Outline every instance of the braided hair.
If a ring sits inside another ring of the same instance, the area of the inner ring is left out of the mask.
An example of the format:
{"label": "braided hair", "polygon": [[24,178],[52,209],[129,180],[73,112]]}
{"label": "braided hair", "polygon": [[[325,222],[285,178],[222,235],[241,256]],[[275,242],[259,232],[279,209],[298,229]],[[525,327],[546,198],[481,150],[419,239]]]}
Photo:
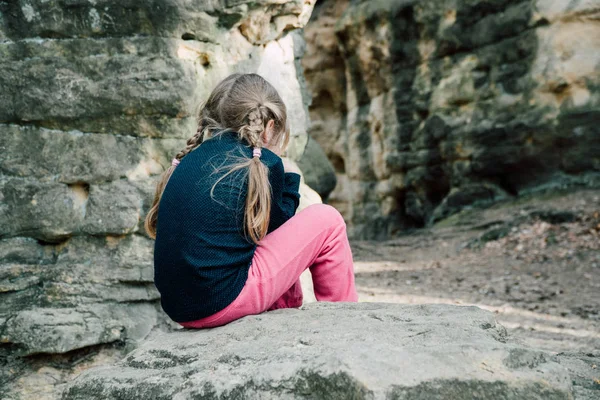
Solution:
{"label": "braided hair", "polygon": [[[217,85],[200,111],[197,132],[186,142],[186,147],[175,156],[175,160],[180,160],[199,146],[208,138],[228,129],[236,131],[241,139],[245,139],[254,148],[271,147],[286,148],[290,138],[286,106],[274,87],[258,74],[232,74]],[[268,177],[268,169],[258,157],[251,157],[230,165],[228,173],[221,177],[211,188],[211,196],[213,195],[215,186],[230,173],[239,170],[247,170],[248,184],[244,221],[244,231],[254,243],[258,243],[267,233],[270,219],[271,201],[271,189]],[[146,231],[152,238],[156,238],[156,228],[159,203],[165,186],[176,166],[171,166],[164,173],[156,188],[153,205],[146,218],[145,225]],[[271,120],[273,129],[270,143],[264,143],[263,137]]]}
{"label": "braided hair", "polygon": [[175,155],[174,162],[162,175],[157,184],[152,205],[146,217],[144,226],[147,233],[151,238],[156,238],[156,231],[158,212],[158,208],[163,191],[177,164],[188,154],[200,146],[202,142],[212,136],[215,131],[219,129],[219,124],[215,117],[218,113],[218,109],[224,97],[229,91],[234,82],[242,74],[232,74],[219,83],[211,93],[209,97],[205,103],[201,105],[198,115],[198,125],[195,134],[186,141],[186,146]]}

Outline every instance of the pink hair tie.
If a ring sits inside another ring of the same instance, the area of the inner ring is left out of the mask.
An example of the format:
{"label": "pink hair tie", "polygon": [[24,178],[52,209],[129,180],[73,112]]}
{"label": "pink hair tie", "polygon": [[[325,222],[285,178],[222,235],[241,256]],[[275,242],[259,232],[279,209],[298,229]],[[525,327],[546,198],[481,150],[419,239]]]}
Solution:
{"label": "pink hair tie", "polygon": [[262,153],[261,148],[257,147],[256,146],[253,150],[253,157],[258,157],[260,158]]}
{"label": "pink hair tie", "polygon": [[180,162],[181,161],[175,158],[173,158],[172,162],[172,166],[177,167],[179,164]]}

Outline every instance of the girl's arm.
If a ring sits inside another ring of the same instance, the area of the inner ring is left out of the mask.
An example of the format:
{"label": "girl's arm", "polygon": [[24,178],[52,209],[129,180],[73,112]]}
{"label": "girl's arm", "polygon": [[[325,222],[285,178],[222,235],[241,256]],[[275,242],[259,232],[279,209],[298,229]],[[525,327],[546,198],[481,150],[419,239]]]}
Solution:
{"label": "girl's arm", "polygon": [[268,233],[276,229],[288,220],[294,215],[299,204],[300,195],[299,188],[301,178],[299,174],[294,172],[284,172],[283,162],[279,162],[270,169],[270,176],[272,191],[272,199],[270,220]]}

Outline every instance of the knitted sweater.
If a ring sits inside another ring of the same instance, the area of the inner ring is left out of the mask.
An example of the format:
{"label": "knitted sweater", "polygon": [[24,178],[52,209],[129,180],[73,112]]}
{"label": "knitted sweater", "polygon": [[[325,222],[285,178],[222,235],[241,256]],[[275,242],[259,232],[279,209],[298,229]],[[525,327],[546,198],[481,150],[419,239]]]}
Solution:
{"label": "knitted sweater", "polygon": [[[193,321],[216,313],[232,303],[244,286],[256,246],[245,234],[243,228],[245,204],[248,182],[246,169],[233,172],[216,185],[212,197],[210,191],[217,180],[229,171],[229,166],[236,162],[236,156],[252,157],[252,148],[247,141],[239,139],[236,132],[226,131],[206,141],[183,158],[172,174],[165,188],[159,204],[156,239],[154,250],[154,274],[155,284],[161,295],[162,308],[171,319],[177,322]],[[272,232],[294,215],[299,203],[299,191],[300,175],[293,173],[285,173],[281,158],[267,149],[262,149],[261,161],[269,168],[269,179],[272,191],[272,204],[268,232]]]}

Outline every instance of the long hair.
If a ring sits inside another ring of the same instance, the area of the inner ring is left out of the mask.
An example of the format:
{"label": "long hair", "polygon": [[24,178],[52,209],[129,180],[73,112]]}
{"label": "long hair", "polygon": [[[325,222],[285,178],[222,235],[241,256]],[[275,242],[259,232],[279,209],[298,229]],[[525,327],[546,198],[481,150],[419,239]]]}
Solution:
{"label": "long hair", "polygon": [[[174,157],[179,160],[199,146],[206,139],[226,129],[231,129],[238,133],[240,139],[245,139],[251,146],[261,148],[268,143],[263,143],[261,136],[270,120],[274,121],[271,143],[283,149],[287,147],[290,137],[286,106],[274,87],[258,74],[233,74],[221,81],[212,92],[199,113],[199,124],[195,135],[188,139],[186,147]],[[271,189],[268,177],[269,173],[268,169],[257,156],[236,162],[229,166],[229,171],[216,182],[211,189],[211,197],[216,185],[229,174],[241,170],[247,170],[248,185],[244,219],[244,231],[256,245],[267,233],[270,220],[271,200]],[[160,178],[156,188],[153,204],[145,219],[145,229],[150,237],[155,238],[159,205],[165,186],[176,167],[170,166]]]}

